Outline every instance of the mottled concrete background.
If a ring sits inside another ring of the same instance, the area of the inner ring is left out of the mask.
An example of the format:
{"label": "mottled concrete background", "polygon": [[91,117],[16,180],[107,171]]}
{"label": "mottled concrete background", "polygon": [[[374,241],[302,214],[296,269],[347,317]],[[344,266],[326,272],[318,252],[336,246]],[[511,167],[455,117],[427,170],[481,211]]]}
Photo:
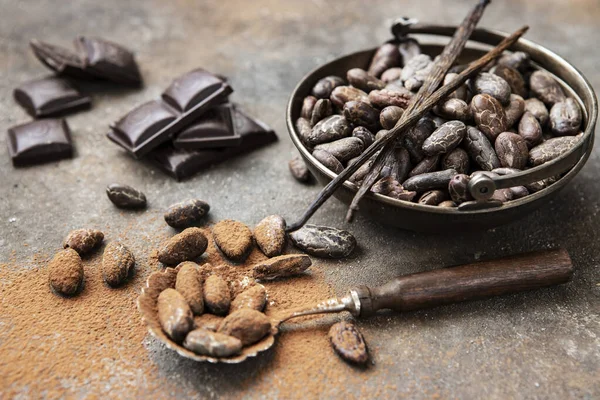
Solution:
{"label": "mottled concrete background", "polygon": [[[11,90],[21,82],[47,74],[26,45],[33,36],[66,45],[79,33],[102,36],[125,44],[135,51],[146,83],[143,91],[102,87],[93,98],[93,110],[68,117],[77,150],[75,159],[37,167],[14,170],[8,157],[5,133],[0,136],[0,263],[14,255],[23,260],[38,252],[48,253],[71,228],[109,224],[113,230],[126,226],[136,219],[150,230],[160,225],[143,214],[125,215],[117,214],[102,192],[107,184],[117,180],[145,190],[154,211],[181,199],[197,196],[213,204],[212,219],[235,218],[252,225],[269,213],[279,213],[291,219],[299,215],[320,188],[297,184],[288,174],[286,161],[296,153],[284,126],[284,109],[295,82],[316,65],[348,52],[374,46],[388,38],[387,26],[394,17],[405,15],[436,23],[458,24],[473,1],[265,1],[121,1],[26,1],[0,0],[0,131],[30,119],[12,100]],[[422,235],[384,227],[359,217],[350,227],[361,245],[360,254],[352,260],[328,262],[327,277],[339,294],[355,284],[379,284],[399,274],[560,245],[568,248],[577,269],[573,282],[564,287],[403,315],[385,315],[360,323],[373,348],[378,348],[375,361],[379,366],[360,386],[345,389],[359,393],[361,386],[397,385],[398,396],[429,397],[434,393],[450,398],[597,398],[600,394],[600,251],[598,154],[596,150],[583,170],[555,201],[518,223],[477,234]],[[135,105],[159,95],[173,77],[198,66],[229,76],[235,91],[233,99],[277,129],[280,143],[215,167],[186,182],[178,184],[154,168],[132,159],[104,137],[107,125]],[[559,53],[583,71],[595,87],[600,87],[600,54],[598,48],[600,8],[598,0],[512,1],[494,1],[479,25],[511,31],[526,23],[532,27],[527,37]],[[313,218],[315,222],[342,227],[345,207],[333,199]],[[161,347],[155,359],[164,371],[186,381],[183,364]],[[215,376],[197,387],[200,396],[214,392]],[[329,394],[337,382],[323,382]],[[246,374],[243,365],[235,373]]]}

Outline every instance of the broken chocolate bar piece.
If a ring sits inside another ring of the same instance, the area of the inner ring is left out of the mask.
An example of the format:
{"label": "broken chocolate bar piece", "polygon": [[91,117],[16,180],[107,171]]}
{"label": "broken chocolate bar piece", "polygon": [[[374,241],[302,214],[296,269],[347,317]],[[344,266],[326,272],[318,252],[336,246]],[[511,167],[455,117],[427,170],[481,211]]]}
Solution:
{"label": "broken chocolate bar piece", "polygon": [[[108,138],[137,157],[141,157],[168,140],[183,129],[192,124],[209,109],[223,102],[233,90],[229,85],[209,72],[202,69],[196,69],[174,80],[170,86],[163,94],[163,103],[157,102],[155,108],[160,109],[161,118],[170,112],[176,117],[164,124],[155,125],[160,118],[150,115],[154,112],[150,108],[141,112],[138,107],[122,118],[118,123],[111,126],[111,131],[107,134]],[[129,114],[133,114],[134,124],[120,124],[129,118]]]}
{"label": "broken chocolate bar piece", "polygon": [[94,37],[87,37],[81,36],[76,39],[75,44],[80,53],[85,55],[84,62],[84,67],[87,72],[98,77],[117,83],[132,85],[139,85],[142,80],[136,61],[132,52],[117,44],[109,41]]}
{"label": "broken chocolate bar piece", "polygon": [[35,56],[46,66],[60,75],[70,76],[80,78],[91,78],[90,74],[84,70],[84,60],[82,56],[74,51],[58,46],[53,45],[34,39],[30,41],[30,46]]}
{"label": "broken chocolate bar piece", "polygon": [[13,127],[8,130],[8,141],[9,153],[15,166],[20,166],[43,163],[71,157],[73,150],[69,127],[64,119],[42,119]]}
{"label": "broken chocolate bar piece", "polygon": [[28,82],[15,89],[13,94],[15,99],[29,114],[35,118],[44,117],[65,113],[89,107],[91,103],[90,98],[82,94],[65,79],[56,77],[49,77]]}
{"label": "broken chocolate bar piece", "polygon": [[182,180],[190,177],[209,166],[231,158],[237,155],[249,152],[255,149],[276,141],[278,136],[265,124],[247,115],[236,106],[233,106],[233,118],[237,133],[241,136],[242,140],[241,144],[237,147],[222,149],[197,150],[177,149],[171,144],[166,144],[154,150],[148,154],[148,160],[171,176],[177,180]]}
{"label": "broken chocolate bar piece", "polygon": [[240,145],[242,141],[242,137],[235,132],[232,120],[232,116],[231,105],[220,105],[209,110],[190,126],[179,133],[173,141],[173,145],[177,148],[196,149],[235,147]]}

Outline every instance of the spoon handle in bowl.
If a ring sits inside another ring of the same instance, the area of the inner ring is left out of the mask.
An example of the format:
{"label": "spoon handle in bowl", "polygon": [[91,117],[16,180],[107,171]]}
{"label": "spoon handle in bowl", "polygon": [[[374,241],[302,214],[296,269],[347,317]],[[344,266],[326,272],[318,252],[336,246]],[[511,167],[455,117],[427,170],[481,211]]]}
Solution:
{"label": "spoon handle in bowl", "polygon": [[353,290],[360,303],[360,315],[364,316],[372,314],[379,310],[388,309],[399,311],[413,310],[432,307],[444,304],[477,299],[535,289],[565,283],[570,280],[573,272],[573,266],[567,251],[563,249],[556,249],[518,255],[470,264],[401,276],[381,286],[372,288],[361,286]]}

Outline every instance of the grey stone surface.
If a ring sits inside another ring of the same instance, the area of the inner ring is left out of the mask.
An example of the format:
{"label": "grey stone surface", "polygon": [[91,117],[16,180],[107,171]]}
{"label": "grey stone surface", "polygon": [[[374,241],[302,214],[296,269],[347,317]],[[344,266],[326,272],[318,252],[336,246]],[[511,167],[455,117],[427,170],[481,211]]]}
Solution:
{"label": "grey stone surface", "polygon": [[[211,204],[211,219],[234,218],[252,225],[274,212],[292,220],[301,214],[320,188],[301,185],[289,175],[287,162],[296,152],[285,130],[284,113],[289,94],[298,80],[312,68],[339,55],[373,46],[388,38],[388,23],[396,16],[409,15],[431,23],[457,24],[473,1],[320,1],[123,1],[0,1],[3,19],[0,28],[0,130],[30,119],[12,99],[11,90],[24,81],[49,74],[30,53],[27,43],[33,37],[67,45],[80,32],[122,42],[135,51],[146,83],[142,90],[126,90],[94,83],[93,110],[69,117],[77,153],[73,160],[14,170],[6,150],[6,135],[0,134],[0,263],[13,256],[24,260],[39,252],[49,253],[71,228],[109,226],[114,232],[135,222],[149,230],[166,228],[160,219],[162,209],[185,198],[200,197]],[[600,394],[600,270],[598,154],[595,150],[586,166],[556,200],[520,222],[482,233],[425,235],[385,227],[359,217],[353,225],[342,223],[346,207],[333,199],[310,222],[351,230],[360,244],[359,255],[347,261],[323,261],[327,278],[339,294],[356,284],[378,285],[400,274],[561,245],[569,250],[577,270],[572,283],[562,287],[401,315],[390,313],[359,322],[373,352],[376,368],[360,383],[323,382],[323,394],[360,396],[362,387],[396,386],[388,397],[433,398],[597,398]],[[105,138],[107,126],[136,104],[157,97],[173,77],[199,65],[229,77],[235,92],[232,98],[278,131],[280,143],[212,168],[183,183],[177,183],[153,167],[134,160]],[[511,31],[526,23],[532,27],[527,37],[552,49],[574,63],[597,88],[600,84],[600,54],[597,50],[599,7],[597,1],[494,1],[479,25]],[[228,369],[184,361],[149,338],[146,345],[162,372],[181,384],[191,386],[200,396],[236,395],[237,385],[224,378],[224,371],[246,379],[270,360],[268,356]],[[129,184],[147,193],[149,209],[144,212],[122,214],[106,199],[105,186],[114,181]],[[257,396],[276,397],[276,393],[253,393]]]}

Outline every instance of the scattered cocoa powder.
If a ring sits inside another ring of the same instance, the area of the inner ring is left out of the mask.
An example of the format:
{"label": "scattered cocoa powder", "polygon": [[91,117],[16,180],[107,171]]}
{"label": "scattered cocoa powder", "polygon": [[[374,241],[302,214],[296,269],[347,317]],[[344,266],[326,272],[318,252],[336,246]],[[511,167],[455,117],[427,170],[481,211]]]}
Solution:
{"label": "scattered cocoa powder", "polygon": [[63,244],[63,248],[71,248],[78,252],[81,256],[89,252],[99,245],[102,241],[104,237],[103,233],[101,231],[92,229],[76,229],[78,230],[71,231],[66,238]]}
{"label": "scattered cocoa powder", "polygon": [[175,289],[180,293],[181,293],[188,303],[193,313],[198,315],[203,313],[204,307],[202,284],[198,270],[198,266],[196,263],[187,261],[180,264],[180,269],[177,275]]}
{"label": "scattered cocoa powder", "polygon": [[207,313],[194,317],[194,325],[196,329],[200,328],[216,332],[222,321],[225,318],[223,317],[212,314]]}

